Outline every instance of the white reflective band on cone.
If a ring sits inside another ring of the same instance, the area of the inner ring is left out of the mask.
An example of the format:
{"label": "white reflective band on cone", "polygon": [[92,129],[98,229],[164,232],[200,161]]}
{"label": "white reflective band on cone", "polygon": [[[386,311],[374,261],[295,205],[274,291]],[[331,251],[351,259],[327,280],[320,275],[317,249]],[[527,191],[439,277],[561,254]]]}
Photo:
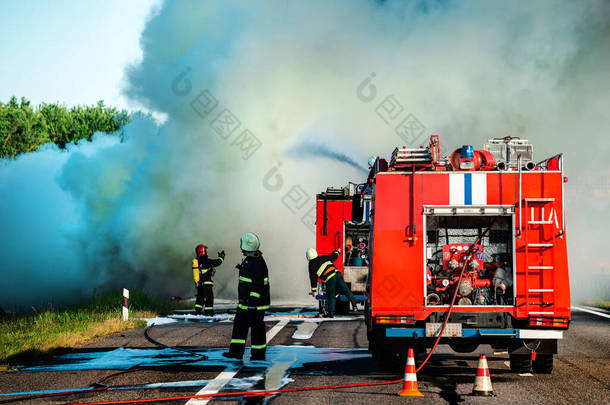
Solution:
{"label": "white reflective band on cone", "polygon": [[411,373],[406,373],[404,376],[404,381],[412,382],[416,382],[417,381],[416,376],[415,374]]}

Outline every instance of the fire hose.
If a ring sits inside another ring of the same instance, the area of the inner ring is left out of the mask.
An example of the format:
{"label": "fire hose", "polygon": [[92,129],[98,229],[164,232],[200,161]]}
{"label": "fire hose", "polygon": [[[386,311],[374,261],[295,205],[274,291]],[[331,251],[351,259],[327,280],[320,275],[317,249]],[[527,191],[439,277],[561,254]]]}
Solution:
{"label": "fire hose", "polygon": [[420,371],[430,358],[432,354],[435,350],[441,338],[449,320],[457,295],[458,290],[463,278],[463,275],[467,264],[472,257],[476,250],[476,246],[480,243],[482,239],[490,230],[495,222],[496,218],[495,216],[485,231],[480,234],[475,241],[470,247],[469,253],[468,257],[464,260],[464,264],[461,269],[454,293],[453,294],[452,299],[441,328],[435,341],[435,342],[426,358],[416,370],[416,373]]}
{"label": "fire hose", "polygon": [[16,402],[36,399],[69,395],[105,391],[111,388],[103,383],[109,379],[116,376],[141,370],[143,368],[129,368],[131,369],[124,370],[110,374],[90,385],[90,389],[80,389],[49,393],[29,395],[11,398],[7,400],[1,400],[0,404]]}

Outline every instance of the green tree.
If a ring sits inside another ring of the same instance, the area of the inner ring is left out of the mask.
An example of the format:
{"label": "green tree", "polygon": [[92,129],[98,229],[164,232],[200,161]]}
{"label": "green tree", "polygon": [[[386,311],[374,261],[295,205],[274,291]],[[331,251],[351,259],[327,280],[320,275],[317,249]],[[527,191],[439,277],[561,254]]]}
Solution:
{"label": "green tree", "polygon": [[0,103],[0,157],[13,157],[21,153],[32,152],[45,143],[52,142],[63,148],[70,142],[78,143],[80,139],[91,140],[92,135],[97,132],[114,133],[131,120],[127,111],[105,106],[102,100],[94,106],[76,106],[69,109],[65,105],[51,104],[44,103],[34,110],[29,101],[22,97],[20,102],[13,96],[7,104]]}

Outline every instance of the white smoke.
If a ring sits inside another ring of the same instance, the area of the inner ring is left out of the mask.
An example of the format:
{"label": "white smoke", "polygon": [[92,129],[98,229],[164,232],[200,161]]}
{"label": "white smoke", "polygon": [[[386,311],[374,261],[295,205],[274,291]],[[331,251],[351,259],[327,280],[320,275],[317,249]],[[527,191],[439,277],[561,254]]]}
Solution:
{"label": "white smoke", "polygon": [[[225,248],[229,258],[217,272],[217,295],[234,296],[236,288],[234,265],[239,260],[238,237],[245,231],[258,232],[270,268],[273,297],[302,300],[308,289],[303,250],[315,243],[309,215],[316,192],[364,179],[361,170],[334,160],[300,158],[289,153],[317,132],[333,153],[364,160],[372,154],[388,157],[396,144],[422,144],[427,134],[438,133],[447,151],[468,142],[480,146],[489,137],[511,135],[531,139],[537,160],[565,151],[569,177],[578,181],[568,183],[568,234],[573,290],[582,298],[600,278],[608,279],[608,260],[599,258],[607,239],[609,187],[602,184],[595,197],[586,196],[591,173],[608,173],[605,160],[610,148],[604,133],[609,123],[608,69],[609,7],[607,2],[538,2],[534,3],[346,1],[336,2],[167,2],[149,22],[141,38],[143,61],[128,71],[125,93],[136,104],[166,115],[168,120],[159,126],[142,116],[126,127],[123,143],[100,135],[63,153],[52,148],[1,163],[0,181],[3,234],[0,240],[3,279],[7,280],[0,306],[89,293],[93,287],[139,286],[160,295],[192,294],[189,263],[196,243],[206,242],[213,252]],[[401,138],[394,130],[403,119],[407,119]],[[596,282],[584,283],[592,272],[598,274]]]}

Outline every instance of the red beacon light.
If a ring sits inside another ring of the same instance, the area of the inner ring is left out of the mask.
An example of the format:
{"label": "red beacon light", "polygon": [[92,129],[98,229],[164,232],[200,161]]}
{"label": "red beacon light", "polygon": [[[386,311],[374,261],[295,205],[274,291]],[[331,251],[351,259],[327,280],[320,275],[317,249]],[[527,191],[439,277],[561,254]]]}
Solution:
{"label": "red beacon light", "polygon": [[463,145],[461,149],[456,149],[451,156],[451,164],[454,170],[461,171],[469,171],[482,170],[486,171],[493,170],[496,165],[494,156],[489,152],[485,150],[474,150],[473,145]]}

